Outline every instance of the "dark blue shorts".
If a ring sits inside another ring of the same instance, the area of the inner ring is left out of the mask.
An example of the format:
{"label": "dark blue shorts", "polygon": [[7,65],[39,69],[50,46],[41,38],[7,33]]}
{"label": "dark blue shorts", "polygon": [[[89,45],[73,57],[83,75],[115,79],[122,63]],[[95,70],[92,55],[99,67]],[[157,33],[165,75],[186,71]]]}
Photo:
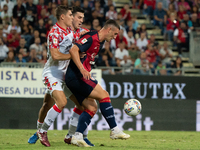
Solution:
{"label": "dark blue shorts", "polygon": [[74,95],[78,101],[81,106],[83,101],[83,100],[88,97],[98,83],[99,82],[95,79],[86,80],[83,78],[76,78],[75,76],[75,78],[71,80],[66,82],[67,87],[69,88]]}

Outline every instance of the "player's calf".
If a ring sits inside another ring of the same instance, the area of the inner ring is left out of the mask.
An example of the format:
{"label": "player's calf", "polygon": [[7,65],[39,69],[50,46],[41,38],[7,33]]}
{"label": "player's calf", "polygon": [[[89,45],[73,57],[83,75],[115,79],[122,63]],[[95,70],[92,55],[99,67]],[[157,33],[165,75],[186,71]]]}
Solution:
{"label": "player's calf", "polygon": [[127,139],[131,136],[127,134],[126,134],[120,130],[117,126],[115,119],[114,112],[113,108],[111,104],[110,97],[106,97],[104,98],[99,101],[100,107],[101,112],[104,117],[109,125],[111,130],[110,137],[112,139]]}

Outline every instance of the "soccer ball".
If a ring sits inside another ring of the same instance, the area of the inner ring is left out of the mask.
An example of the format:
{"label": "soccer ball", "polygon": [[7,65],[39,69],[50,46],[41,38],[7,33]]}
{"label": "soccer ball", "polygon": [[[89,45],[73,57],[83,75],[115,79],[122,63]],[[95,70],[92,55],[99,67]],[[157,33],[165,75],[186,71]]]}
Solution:
{"label": "soccer ball", "polygon": [[134,99],[130,99],[126,101],[124,105],[124,110],[127,115],[131,116],[135,116],[139,114],[141,112],[142,108],[141,104],[138,100]]}

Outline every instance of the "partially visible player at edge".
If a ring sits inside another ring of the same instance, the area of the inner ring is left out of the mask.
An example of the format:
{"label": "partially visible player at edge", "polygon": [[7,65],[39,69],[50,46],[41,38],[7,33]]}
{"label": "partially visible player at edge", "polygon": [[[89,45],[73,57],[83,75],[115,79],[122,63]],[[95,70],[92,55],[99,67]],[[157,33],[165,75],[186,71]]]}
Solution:
{"label": "partially visible player at edge", "polygon": [[[119,25],[113,20],[108,20],[103,27],[99,32],[95,31],[87,33],[81,37],[69,51],[72,57],[65,76],[65,82],[67,86],[75,96],[79,103],[84,106],[88,99],[89,98],[95,99],[99,101],[100,109],[102,114],[108,123],[111,130],[110,137],[112,139],[128,139],[131,135],[126,134],[120,130],[117,126],[114,115],[113,107],[112,107],[110,98],[108,92],[102,89],[102,88],[95,79],[91,78],[90,72],[91,70],[91,64],[94,64],[95,57],[99,52],[103,45],[105,40],[109,42],[113,39],[115,39],[120,29]],[[89,111],[85,111],[80,115],[76,133],[72,138],[71,143],[75,145],[84,147],[88,147],[87,143],[83,139],[83,133],[87,127],[90,123],[92,118],[95,115]],[[85,58],[80,59],[79,52],[85,52],[86,54]]]}
{"label": "partially visible player at edge", "polygon": [[[52,28],[57,32],[53,32],[55,33],[50,35],[51,37],[49,45],[50,44],[52,44],[52,49],[50,46],[51,58],[49,64],[47,64],[46,69],[44,69],[43,74],[43,76],[46,82],[47,81],[45,76],[46,74],[48,78],[50,78],[47,85],[48,87],[47,93],[45,94],[44,101],[42,108],[40,109],[38,122],[37,123],[37,128],[39,129],[42,127],[44,119],[48,110],[51,108],[51,113],[50,114],[48,113],[50,118],[54,121],[58,114],[57,111],[55,116],[55,112],[58,106],[57,104],[52,107],[54,101],[51,97],[51,94],[53,97],[53,93],[58,93],[53,91],[63,92],[61,88],[65,87],[65,92],[67,96],[71,99],[75,101],[76,99],[72,94],[65,86],[63,83],[65,71],[69,61],[64,61],[71,58],[70,54],[65,54],[67,49],[66,48],[71,46],[72,42],[72,38],[73,36],[76,40],[78,38],[81,30],[77,30],[77,34],[76,34],[72,36],[68,29],[66,30],[62,29],[64,28],[63,24],[59,25],[62,20],[65,25],[65,27],[68,27],[70,23],[70,19],[71,13],[70,15],[71,10],[62,6],[59,6],[56,12],[58,19],[60,16],[60,21],[56,22],[58,23]],[[77,8],[74,12],[80,11],[82,14],[81,18],[79,15],[79,21],[74,21],[75,23],[75,29],[78,29],[82,23],[83,18],[84,16],[83,11]],[[38,139],[35,133],[29,140],[28,142],[31,143],[35,143]],[[94,105],[93,109],[95,112],[97,108],[96,103],[89,103],[93,106]],[[46,132],[42,132],[46,140],[43,141],[48,141]],[[61,103],[63,109],[65,103],[61,102],[59,99],[55,102]],[[41,143],[46,146],[50,146],[49,142],[43,143],[45,142]],[[62,32],[61,37],[59,37],[57,31],[61,34]],[[66,40],[67,44],[62,42]],[[63,17],[64,13],[66,18]],[[79,105],[76,101],[75,104]],[[54,38],[53,40],[52,36],[53,34]],[[63,61],[57,61],[59,60],[65,60]],[[87,142],[89,142],[87,138],[86,137]],[[57,81],[55,83],[54,80],[56,80]],[[53,118],[53,120],[51,116],[55,117]],[[47,126],[47,124],[45,128],[49,127]],[[68,25],[66,22],[67,19]],[[59,49],[54,49],[54,48],[58,48]],[[60,9],[64,9],[64,11],[62,10]],[[91,143],[88,144],[92,145]],[[59,82],[57,82],[58,79]],[[82,109],[81,106],[80,109]]]}

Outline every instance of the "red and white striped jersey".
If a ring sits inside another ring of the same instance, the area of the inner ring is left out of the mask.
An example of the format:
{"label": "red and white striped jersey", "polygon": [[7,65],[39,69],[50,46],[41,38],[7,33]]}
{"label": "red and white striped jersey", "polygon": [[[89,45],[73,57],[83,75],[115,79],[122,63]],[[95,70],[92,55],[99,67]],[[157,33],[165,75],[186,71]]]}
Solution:
{"label": "red and white striped jersey", "polygon": [[85,30],[86,31],[90,31],[88,29],[84,28],[80,27],[82,28],[80,28],[75,31],[73,31],[74,33],[73,45],[76,41],[78,41],[80,37],[80,33]]}
{"label": "red and white striped jersey", "polygon": [[51,55],[50,49],[55,48],[57,48],[61,53],[65,54],[69,53],[69,49],[70,49],[72,45],[72,41],[74,37],[74,33],[72,31],[71,33],[71,28],[64,29],[61,27],[56,23],[52,28],[50,32],[49,33],[47,40],[48,59],[44,67],[43,72],[43,77],[47,76],[49,77],[53,77],[57,78],[61,80],[64,80],[64,75],[68,66],[70,60],[62,60],[64,61],[57,60],[53,60],[52,56]]}
{"label": "red and white striped jersey", "polygon": [[52,28],[50,32],[49,33],[47,40],[48,58],[48,60],[45,65],[43,71],[43,75],[41,76],[46,77],[46,76],[50,77],[54,77],[56,78],[64,81],[65,74],[70,61],[71,60],[62,60],[64,61],[57,60],[53,60],[50,51],[50,49],[55,48],[57,48],[60,52],[64,54],[68,54],[74,42],[78,40],[80,36],[80,31],[81,33],[84,29],[81,28],[74,32],[70,27],[66,30],[61,27],[56,23]]}

